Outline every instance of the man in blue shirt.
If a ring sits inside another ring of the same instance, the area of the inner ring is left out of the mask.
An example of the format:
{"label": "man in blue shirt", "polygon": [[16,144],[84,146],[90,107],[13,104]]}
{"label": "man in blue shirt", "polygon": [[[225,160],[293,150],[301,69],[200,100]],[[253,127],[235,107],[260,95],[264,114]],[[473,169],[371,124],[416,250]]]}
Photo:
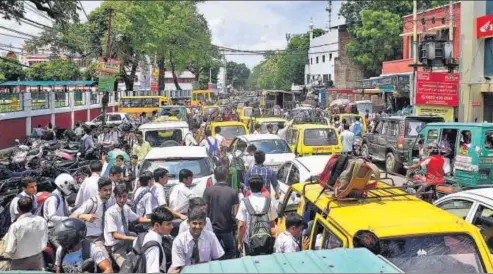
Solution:
{"label": "man in blue shirt", "polygon": [[264,166],[263,164],[265,161],[265,153],[262,151],[256,151],[254,156],[255,160],[255,164],[252,168],[247,171],[244,177],[245,186],[248,190],[248,178],[252,175],[261,175],[264,181],[264,185],[265,189],[269,192],[271,191],[270,187],[271,183],[275,192],[275,198],[278,200],[280,196],[279,191],[279,186],[277,180],[276,172],[271,169]]}

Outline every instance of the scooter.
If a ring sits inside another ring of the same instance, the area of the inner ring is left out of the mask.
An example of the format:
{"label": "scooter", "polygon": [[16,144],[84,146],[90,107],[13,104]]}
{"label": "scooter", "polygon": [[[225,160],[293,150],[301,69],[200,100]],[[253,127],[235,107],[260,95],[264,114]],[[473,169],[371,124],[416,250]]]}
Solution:
{"label": "scooter", "polygon": [[410,194],[415,194],[419,198],[427,202],[432,203],[438,199],[436,188],[436,186],[427,186],[424,190],[418,191],[424,185],[426,185],[426,181],[423,181],[421,176],[418,175],[416,170],[407,170],[406,175],[406,181],[402,186],[404,191]]}

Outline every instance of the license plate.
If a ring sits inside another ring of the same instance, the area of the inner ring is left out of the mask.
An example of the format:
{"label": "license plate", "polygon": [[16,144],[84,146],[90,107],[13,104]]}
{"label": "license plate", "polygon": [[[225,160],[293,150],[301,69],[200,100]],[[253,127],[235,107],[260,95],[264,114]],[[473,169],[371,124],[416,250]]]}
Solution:
{"label": "license plate", "polygon": [[313,152],[319,152],[317,153],[324,152],[330,152],[330,148],[328,147],[314,147],[313,150]]}

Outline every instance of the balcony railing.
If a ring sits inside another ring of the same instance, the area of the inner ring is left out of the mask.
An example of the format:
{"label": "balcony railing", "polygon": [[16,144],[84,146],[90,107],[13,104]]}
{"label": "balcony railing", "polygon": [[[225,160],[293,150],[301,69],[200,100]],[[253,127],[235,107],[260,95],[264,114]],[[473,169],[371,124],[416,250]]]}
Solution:
{"label": "balcony railing", "polygon": [[24,100],[24,94],[22,93],[0,93],[0,113],[13,112],[23,111],[24,109],[23,98]]}

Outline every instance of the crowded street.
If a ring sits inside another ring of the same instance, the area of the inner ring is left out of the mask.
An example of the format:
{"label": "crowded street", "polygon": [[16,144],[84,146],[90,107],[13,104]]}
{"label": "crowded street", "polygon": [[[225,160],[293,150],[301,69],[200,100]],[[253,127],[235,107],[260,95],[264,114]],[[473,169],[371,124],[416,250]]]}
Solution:
{"label": "crowded street", "polygon": [[493,92],[493,1],[435,1],[413,0],[391,1],[122,1],[29,1],[0,2],[0,219],[0,273],[429,273],[493,273]]}

